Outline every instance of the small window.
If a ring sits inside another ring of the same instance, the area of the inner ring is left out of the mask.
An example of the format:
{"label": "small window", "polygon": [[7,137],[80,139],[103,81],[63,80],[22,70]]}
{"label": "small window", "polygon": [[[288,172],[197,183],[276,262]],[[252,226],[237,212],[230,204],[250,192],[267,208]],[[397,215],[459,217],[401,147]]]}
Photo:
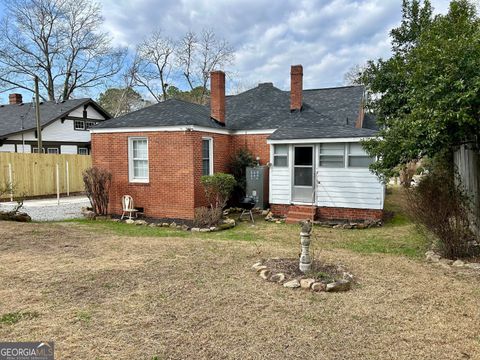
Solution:
{"label": "small window", "polygon": [[148,142],[147,138],[129,138],[129,174],[130,182],[149,182],[149,174],[148,151]]}
{"label": "small window", "polygon": [[368,155],[360,143],[351,143],[348,147],[349,151],[348,152],[348,167],[357,167],[366,168],[375,161],[373,157],[368,156]]}
{"label": "small window", "polygon": [[81,120],[74,120],[74,129],[77,130],[85,130],[85,121]]}
{"label": "small window", "polygon": [[273,164],[276,167],[288,167],[288,145],[274,145]]}
{"label": "small window", "polygon": [[88,155],[88,148],[78,148],[78,154],[81,155]]}
{"label": "small window", "polygon": [[59,154],[59,149],[57,148],[47,148],[47,153],[50,154]]}
{"label": "small window", "polygon": [[[38,148],[39,147],[33,147],[32,152],[35,153],[39,153]],[[42,148],[42,153],[45,153],[45,148]]]}
{"label": "small window", "polygon": [[213,139],[209,138],[204,138],[202,141],[202,175],[212,175],[213,173],[213,161],[212,157],[213,143]]}
{"label": "small window", "polygon": [[85,127],[86,129],[90,129],[92,127],[96,125],[96,122],[92,121],[86,121],[85,123]]}
{"label": "small window", "polygon": [[341,168],[345,167],[344,157],[345,155],[345,143],[321,143],[320,146],[320,151],[319,166],[324,167]]}

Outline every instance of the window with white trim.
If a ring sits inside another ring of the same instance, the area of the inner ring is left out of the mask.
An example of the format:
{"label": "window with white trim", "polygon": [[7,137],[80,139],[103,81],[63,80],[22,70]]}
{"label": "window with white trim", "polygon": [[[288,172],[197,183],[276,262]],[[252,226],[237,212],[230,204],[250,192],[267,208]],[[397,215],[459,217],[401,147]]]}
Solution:
{"label": "window with white trim", "polygon": [[81,155],[88,155],[88,148],[78,148],[78,154]]}
{"label": "window with white trim", "polygon": [[363,148],[360,143],[349,143],[348,146],[348,167],[368,168],[370,164],[371,164],[375,161],[374,157],[370,157]]}
{"label": "window with white trim", "polygon": [[86,121],[85,124],[85,129],[89,129],[97,124],[95,123],[97,122],[91,121]]}
{"label": "window with white trim", "polygon": [[130,182],[149,182],[149,172],[148,149],[148,139],[145,137],[130,137],[129,140],[129,152],[128,156],[129,168],[129,178]]}
{"label": "window with white trim", "polygon": [[276,167],[288,167],[288,152],[289,146],[287,145],[274,145],[273,158],[273,165]]}
{"label": "window with white trim", "polygon": [[74,120],[74,130],[83,130],[87,129],[85,127],[85,121],[81,120]]}
{"label": "window with white trim", "polygon": [[[33,147],[32,152],[35,153],[39,153],[38,148],[39,147]],[[42,153],[45,153],[45,148],[42,148]]]}
{"label": "window with white trim", "polygon": [[57,148],[47,148],[47,153],[50,154],[59,154],[59,149]]}
{"label": "window with white trim", "polygon": [[345,159],[344,161],[345,153],[345,143],[320,143],[319,162],[319,167],[341,168],[345,168]]}
{"label": "window with white trim", "polygon": [[203,176],[208,175],[212,175],[213,173],[213,139],[211,138],[203,138],[202,141],[202,174]]}

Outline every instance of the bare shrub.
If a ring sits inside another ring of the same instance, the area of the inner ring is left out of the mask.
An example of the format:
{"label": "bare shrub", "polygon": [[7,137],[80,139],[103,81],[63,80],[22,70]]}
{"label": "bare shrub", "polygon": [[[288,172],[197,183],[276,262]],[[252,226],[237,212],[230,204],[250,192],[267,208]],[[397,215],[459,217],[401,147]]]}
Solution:
{"label": "bare shrub", "polygon": [[428,174],[424,176],[417,186],[406,191],[407,203],[407,210],[410,214],[410,216],[420,227],[434,235],[438,240],[438,247],[443,256],[453,259],[464,257],[471,255],[469,244],[474,238],[471,228],[470,217],[470,203],[468,197],[463,191],[460,185],[455,181],[454,172],[450,167],[443,164],[437,164]]}
{"label": "bare shrub", "polygon": [[95,167],[91,167],[83,172],[83,179],[86,193],[89,199],[92,206],[93,211],[98,215],[105,215],[108,213],[109,193],[110,188],[111,184],[112,174],[107,170]]}
{"label": "bare shrub", "polygon": [[217,225],[220,221],[222,219],[223,213],[221,208],[200,207],[195,209],[194,224],[195,227],[209,227]]}

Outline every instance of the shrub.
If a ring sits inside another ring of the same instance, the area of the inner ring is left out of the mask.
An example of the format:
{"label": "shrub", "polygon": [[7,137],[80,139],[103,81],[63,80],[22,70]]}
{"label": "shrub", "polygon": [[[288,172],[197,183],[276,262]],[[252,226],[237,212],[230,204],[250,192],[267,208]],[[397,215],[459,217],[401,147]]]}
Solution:
{"label": "shrub", "polygon": [[83,172],[83,178],[86,194],[89,199],[92,206],[93,211],[98,215],[106,215],[108,211],[109,196],[109,192],[111,184],[112,174],[107,170],[95,167],[91,167]]}
{"label": "shrub", "polygon": [[462,188],[455,179],[453,168],[446,161],[437,161],[430,171],[422,178],[417,187],[407,190],[407,209],[411,217],[420,227],[434,235],[438,241],[438,246],[443,256],[454,259],[471,255],[469,244],[474,238],[471,228],[470,203],[468,196],[463,192]]}
{"label": "shrub", "polygon": [[237,183],[237,184],[233,190],[233,196],[237,201],[245,195],[246,191],[246,167],[255,166],[256,162],[252,153],[245,147],[241,147],[236,153],[231,156],[230,161],[228,167],[230,172],[234,177]]}
{"label": "shrub", "polygon": [[212,208],[219,208],[223,209],[227,202],[231,193],[236,185],[236,180],[232,175],[223,173],[217,173],[213,175],[202,176],[201,181],[204,187],[205,191],[206,197]]}
{"label": "shrub", "polygon": [[201,227],[218,225],[222,217],[223,210],[236,183],[236,182],[233,176],[229,174],[217,173],[216,174],[207,176],[202,176],[201,181],[205,190],[206,197],[209,203],[209,207],[202,207],[195,209],[195,217],[194,221],[195,225]]}

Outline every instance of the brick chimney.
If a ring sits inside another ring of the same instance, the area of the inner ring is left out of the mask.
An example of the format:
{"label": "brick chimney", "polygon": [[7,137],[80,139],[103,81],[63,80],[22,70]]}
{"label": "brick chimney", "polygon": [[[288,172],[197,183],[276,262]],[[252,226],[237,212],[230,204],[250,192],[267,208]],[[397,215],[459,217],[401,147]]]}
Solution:
{"label": "brick chimney", "polygon": [[22,95],[17,93],[12,93],[14,94],[9,94],[9,104],[22,104],[23,100],[22,99]]}
{"label": "brick chimney", "polygon": [[222,71],[211,71],[210,83],[211,91],[210,97],[211,117],[216,120],[222,123],[225,123],[225,73]]}
{"label": "brick chimney", "polygon": [[291,65],[291,80],[290,101],[291,99],[290,110],[295,112],[296,110],[300,111],[302,107],[302,101],[303,79],[303,69],[302,65]]}

